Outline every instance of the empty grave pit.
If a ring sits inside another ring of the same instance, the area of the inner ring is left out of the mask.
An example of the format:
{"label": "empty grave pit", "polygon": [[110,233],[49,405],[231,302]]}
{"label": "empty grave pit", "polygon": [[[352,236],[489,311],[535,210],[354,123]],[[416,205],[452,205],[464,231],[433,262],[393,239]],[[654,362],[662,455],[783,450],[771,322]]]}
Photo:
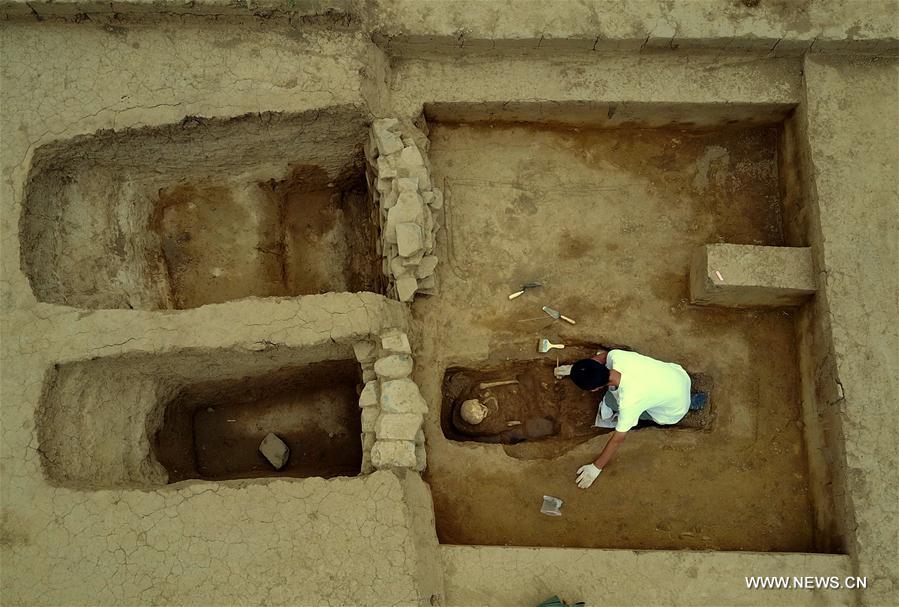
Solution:
{"label": "empty grave pit", "polygon": [[[38,418],[38,436],[45,475],[52,484],[83,489],[157,487],[190,479],[209,480],[251,479],[269,477],[329,477],[359,475],[362,461],[361,422],[358,400],[362,372],[349,347],[327,347],[279,348],[262,352],[219,351],[214,353],[189,351],[162,355],[128,355],[63,364],[50,374]],[[285,466],[275,469],[258,449],[269,432],[279,437],[290,448]]]}
{"label": "empty grave pit", "polygon": [[89,308],[185,309],[252,296],[292,296],[330,292],[383,291],[375,248],[377,230],[365,183],[363,144],[369,135],[367,121],[356,109],[339,106],[311,112],[254,114],[228,119],[187,118],[179,124],[98,133],[49,144],[36,150],[28,180],[20,229],[22,266],[39,301]]}
{"label": "empty grave pit", "polygon": [[[359,364],[354,359],[316,363],[302,367],[282,369],[262,376],[235,381],[208,382],[186,387],[165,406],[163,424],[154,437],[153,446],[156,457],[167,471],[169,482],[191,479],[221,480],[272,476],[319,477],[353,476],[359,473],[362,459],[360,414],[357,402],[357,386],[361,379]],[[287,444],[289,456],[285,465],[277,471],[259,451],[260,444],[270,432]]]}

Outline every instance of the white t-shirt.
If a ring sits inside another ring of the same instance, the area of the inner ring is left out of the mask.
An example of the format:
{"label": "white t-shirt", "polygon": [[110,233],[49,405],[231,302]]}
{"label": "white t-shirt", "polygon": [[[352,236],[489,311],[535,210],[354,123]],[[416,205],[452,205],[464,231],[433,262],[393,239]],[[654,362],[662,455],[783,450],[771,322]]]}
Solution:
{"label": "white t-shirt", "polygon": [[606,365],[608,369],[618,371],[621,375],[620,386],[611,392],[618,401],[619,407],[616,431],[625,432],[636,426],[641,414],[646,412],[659,424],[674,424],[680,421],[689,409],[691,382],[689,376],[680,365],[661,361],[631,351],[613,350],[608,352]]}

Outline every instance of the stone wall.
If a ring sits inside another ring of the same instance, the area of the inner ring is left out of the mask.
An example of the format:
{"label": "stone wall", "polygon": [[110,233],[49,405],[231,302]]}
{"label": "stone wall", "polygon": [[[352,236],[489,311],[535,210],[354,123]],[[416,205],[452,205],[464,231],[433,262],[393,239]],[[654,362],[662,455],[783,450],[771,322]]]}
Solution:
{"label": "stone wall", "polygon": [[428,143],[426,135],[410,123],[390,118],[377,120],[373,123],[369,140],[366,146],[368,169],[366,174],[372,199],[380,209],[381,233],[379,252],[382,257],[382,269],[389,282],[388,292],[404,302],[411,302],[416,293],[435,294],[437,289],[436,267],[438,259],[434,254],[436,234],[440,228],[435,212],[443,206],[443,192],[432,183],[430,166],[427,156]]}
{"label": "stone wall", "polygon": [[365,384],[359,398],[359,405],[362,410],[362,436],[363,456],[362,473],[370,473],[376,469],[395,468],[411,468],[421,472],[427,467],[422,426],[423,416],[428,410],[427,404],[411,376],[413,368],[412,352],[408,336],[399,329],[391,328],[381,333],[379,340],[367,340],[356,343],[354,347],[357,358],[363,367],[363,380]]}

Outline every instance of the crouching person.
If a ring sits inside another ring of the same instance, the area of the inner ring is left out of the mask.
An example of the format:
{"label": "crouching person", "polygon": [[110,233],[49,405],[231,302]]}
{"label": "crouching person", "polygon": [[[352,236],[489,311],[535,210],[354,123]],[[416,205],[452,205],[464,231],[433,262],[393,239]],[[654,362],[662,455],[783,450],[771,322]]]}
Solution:
{"label": "crouching person", "polygon": [[[599,406],[596,425],[615,428],[600,455],[592,462],[577,469],[576,485],[583,489],[590,487],[614,456],[629,431],[642,421],[663,425],[677,424],[691,408],[691,379],[681,365],[661,361],[633,352],[621,350],[601,351],[594,356],[557,369],[559,376],[569,375],[573,382],[581,389],[594,392],[607,388]],[[702,395],[696,395],[694,408],[702,408]]]}

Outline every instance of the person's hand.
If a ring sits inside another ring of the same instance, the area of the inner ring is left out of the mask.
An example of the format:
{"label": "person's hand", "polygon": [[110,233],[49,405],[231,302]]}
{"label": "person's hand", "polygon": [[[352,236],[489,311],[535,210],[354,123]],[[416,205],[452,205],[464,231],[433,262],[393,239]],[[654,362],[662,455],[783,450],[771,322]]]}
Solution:
{"label": "person's hand", "polygon": [[565,377],[570,376],[573,365],[562,365],[554,368],[554,375],[557,379],[561,379]]}
{"label": "person's hand", "polygon": [[579,488],[584,489],[589,488],[600,474],[602,470],[591,463],[580,467],[577,471],[577,476],[576,483]]}

